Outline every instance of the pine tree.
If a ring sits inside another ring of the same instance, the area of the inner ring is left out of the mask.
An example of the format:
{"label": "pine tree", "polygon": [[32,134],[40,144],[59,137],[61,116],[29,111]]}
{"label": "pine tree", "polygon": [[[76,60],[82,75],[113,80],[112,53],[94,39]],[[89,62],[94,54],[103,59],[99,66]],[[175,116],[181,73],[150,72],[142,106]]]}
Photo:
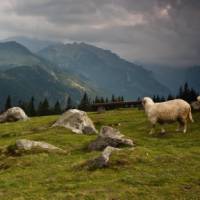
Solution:
{"label": "pine tree", "polygon": [[67,105],[66,110],[72,109],[73,108],[72,101],[71,97],[69,96],[67,100]]}
{"label": "pine tree", "polygon": [[11,99],[10,95],[9,95],[6,100],[5,106],[5,110],[6,110],[12,107]]}
{"label": "pine tree", "polygon": [[30,116],[36,116],[36,114],[35,105],[33,104],[35,104],[34,101],[35,101],[34,98],[35,97],[32,97],[28,105],[27,110],[27,114]]}
{"label": "pine tree", "polygon": [[59,101],[57,101],[54,106],[53,113],[56,114],[61,114],[62,112],[62,111]]}
{"label": "pine tree", "polygon": [[166,101],[165,100],[165,97],[163,95],[160,100],[162,102]]}
{"label": "pine tree", "polygon": [[79,107],[79,109],[86,111],[88,111],[90,108],[90,100],[87,94],[88,93],[84,93],[83,97],[82,98],[78,107]]}
{"label": "pine tree", "polygon": [[112,95],[111,102],[115,102],[116,100],[114,95]]}
{"label": "pine tree", "polygon": [[103,97],[101,97],[100,102],[101,103],[105,103],[105,101]]}
{"label": "pine tree", "polygon": [[41,101],[40,101],[38,105],[37,111],[37,115],[40,116],[44,115],[43,114],[43,105]]}
{"label": "pine tree", "polygon": [[167,100],[173,100],[174,98],[170,93],[167,98]]}
{"label": "pine tree", "polygon": [[49,103],[46,97],[44,100],[44,101],[39,103],[38,110],[38,114],[41,116],[45,116],[51,114],[49,106]]}
{"label": "pine tree", "polygon": [[46,97],[43,103],[43,111],[44,115],[49,115],[50,114],[49,103]]}

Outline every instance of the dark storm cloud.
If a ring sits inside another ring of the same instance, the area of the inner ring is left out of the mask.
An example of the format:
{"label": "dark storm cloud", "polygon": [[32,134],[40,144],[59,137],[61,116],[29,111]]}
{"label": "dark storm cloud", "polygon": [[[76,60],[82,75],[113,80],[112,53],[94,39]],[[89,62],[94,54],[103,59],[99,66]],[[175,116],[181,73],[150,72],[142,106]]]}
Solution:
{"label": "dark storm cloud", "polygon": [[10,35],[24,35],[49,39],[67,41],[83,41],[95,44],[101,47],[111,49],[129,60],[137,60],[141,62],[166,64],[175,65],[186,65],[199,64],[200,60],[200,41],[199,37],[200,29],[200,0],[105,0],[14,0],[2,0],[0,3],[0,27],[2,31],[0,37],[6,37]]}

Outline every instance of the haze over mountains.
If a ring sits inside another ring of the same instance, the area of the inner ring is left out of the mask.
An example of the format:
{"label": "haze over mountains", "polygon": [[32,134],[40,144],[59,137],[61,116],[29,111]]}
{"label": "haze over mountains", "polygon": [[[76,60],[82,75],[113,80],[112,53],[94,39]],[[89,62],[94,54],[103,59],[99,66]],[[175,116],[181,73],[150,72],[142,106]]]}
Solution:
{"label": "haze over mountains", "polygon": [[199,67],[175,69],[166,68],[162,69],[158,67],[146,69],[136,64],[126,61],[111,51],[102,49],[85,43],[62,44],[62,43],[31,39],[24,37],[16,37],[11,39],[16,41],[6,41],[0,43],[0,101],[4,103],[7,96],[11,95],[16,103],[19,99],[26,100],[33,96],[39,101],[47,97],[53,103],[58,99],[62,104],[70,95],[77,103],[85,91],[92,97],[96,95],[109,97],[113,94],[118,95],[122,95],[129,100],[133,100],[140,96],[152,96],[153,94],[166,95],[170,93],[176,93],[178,87],[186,81],[193,87],[199,91],[200,85],[199,79],[200,71]]}

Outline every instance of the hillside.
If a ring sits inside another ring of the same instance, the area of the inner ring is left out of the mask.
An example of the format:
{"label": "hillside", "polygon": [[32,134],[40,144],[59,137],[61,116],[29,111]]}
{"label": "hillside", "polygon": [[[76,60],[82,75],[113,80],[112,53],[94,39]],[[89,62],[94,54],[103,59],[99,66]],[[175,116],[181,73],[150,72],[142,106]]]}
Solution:
{"label": "hillside", "polygon": [[139,96],[146,96],[156,94],[165,95],[169,93],[169,90],[157,81],[153,76],[151,72],[133,63],[131,63],[121,58],[117,55],[108,50],[101,49],[94,46],[83,43],[74,43],[72,44],[65,44],[53,45],[46,48],[38,52],[38,56],[39,55],[57,65],[62,69],[67,70],[79,75],[82,80],[87,80],[90,85],[93,85],[99,89],[104,92],[104,96],[110,96],[113,94],[118,95],[122,95],[128,99],[133,99]]}
{"label": "hillside", "polygon": [[89,152],[84,148],[97,136],[81,135],[77,135],[63,128],[49,128],[52,123],[59,117],[57,116],[41,117],[31,118],[30,121],[4,124],[0,124],[0,149],[15,143],[16,139],[23,138],[48,142],[69,151],[67,155],[59,155],[42,153],[15,157],[0,156],[0,200],[6,200],[21,199],[28,200],[43,199],[64,200],[68,199],[73,200],[87,199],[88,200],[103,200],[108,199],[129,200],[138,199],[147,200],[152,199],[156,200],[167,199],[199,199],[200,193],[200,136],[199,132],[200,126],[200,114],[195,112],[194,117],[195,123],[189,125],[188,133],[184,134],[175,132],[176,125],[165,126],[168,132],[166,135],[156,135],[150,136],[147,132],[148,127],[146,119],[143,112],[136,109],[126,109],[122,110],[115,110],[100,114],[94,113],[88,113],[98,128],[102,125],[118,124],[120,122],[119,128],[122,133],[133,140],[136,144],[135,149],[129,149],[125,148],[120,151],[113,154],[111,158],[111,162],[108,168],[89,171],[81,167],[84,162],[100,154],[99,152]]}
{"label": "hillside", "polygon": [[0,107],[2,107],[4,102],[8,95],[12,95],[13,103],[17,103],[20,100],[29,100],[31,96],[35,96],[36,100],[43,100],[45,97],[49,99],[50,103],[54,103],[58,100],[63,104],[65,103],[69,94],[73,99],[74,101],[78,101],[82,95],[86,91],[91,95],[96,93],[94,88],[83,81],[79,80],[79,78],[68,71],[64,71],[56,67],[48,61],[36,55],[31,52],[25,47],[15,42],[6,42],[4,43],[0,43],[0,88],[1,92],[0,101]]}

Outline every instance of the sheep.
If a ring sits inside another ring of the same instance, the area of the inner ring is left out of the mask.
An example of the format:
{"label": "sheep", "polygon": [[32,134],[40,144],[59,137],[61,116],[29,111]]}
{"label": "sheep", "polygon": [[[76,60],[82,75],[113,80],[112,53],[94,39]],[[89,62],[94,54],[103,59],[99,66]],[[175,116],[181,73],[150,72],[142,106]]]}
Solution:
{"label": "sheep", "polygon": [[[152,126],[152,128],[149,134],[153,134],[154,132],[155,127],[156,123],[158,123],[162,125],[166,123],[172,123],[177,121],[179,124],[177,131],[179,131],[181,127],[184,134],[187,130],[187,119],[189,119],[192,123],[193,121],[190,105],[185,101],[181,99],[177,99],[159,103],[155,103],[152,99],[148,97],[144,97],[142,101],[143,107],[144,105],[145,112]],[[165,130],[162,126],[161,131],[163,133],[165,133]]]}

